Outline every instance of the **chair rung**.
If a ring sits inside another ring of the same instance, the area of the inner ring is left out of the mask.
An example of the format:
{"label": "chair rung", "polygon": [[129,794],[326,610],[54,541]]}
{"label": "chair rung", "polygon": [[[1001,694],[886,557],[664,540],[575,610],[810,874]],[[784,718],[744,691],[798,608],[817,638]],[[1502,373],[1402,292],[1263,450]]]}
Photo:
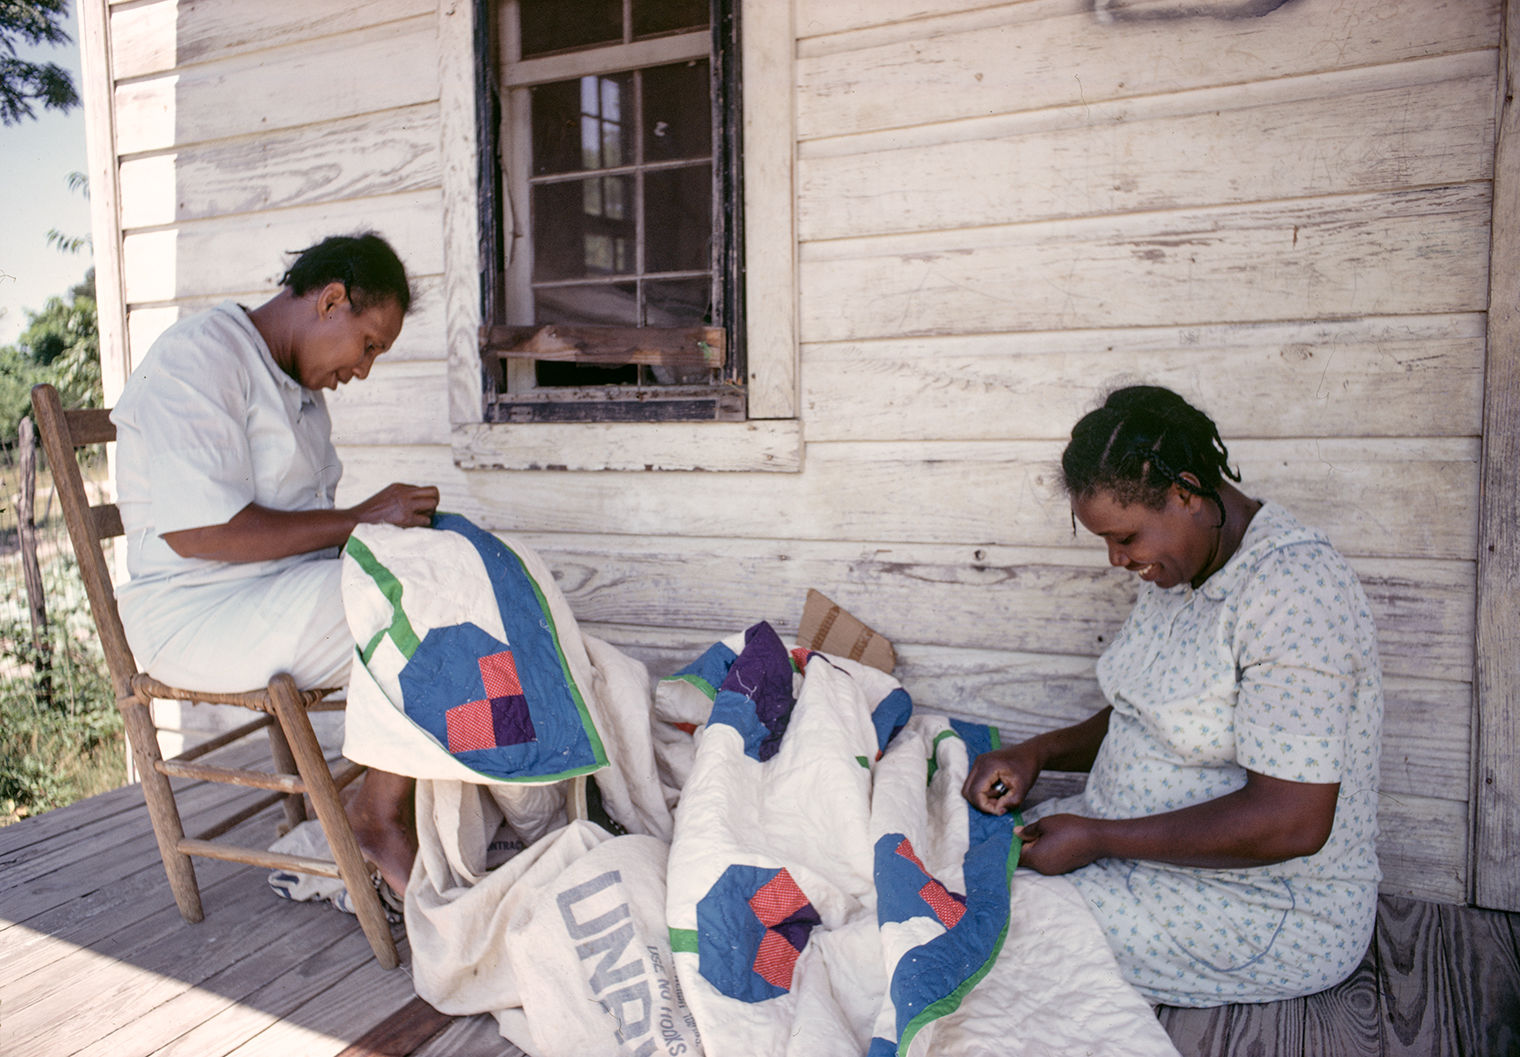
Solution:
{"label": "chair rung", "polygon": [[182,762],[193,760],[225,746],[261,729],[270,726],[274,721],[272,716],[264,714],[251,721],[183,751],[172,758],[172,760]]}
{"label": "chair rung", "polygon": [[290,870],[320,876],[336,878],[340,876],[334,863],[308,857],[272,852],[193,838],[183,838],[177,842],[177,849],[183,854],[249,864],[260,868]]}
{"label": "chair rung", "polygon": [[299,775],[252,771],[174,760],[163,760],[155,763],[155,769],[168,776],[266,789],[288,794],[307,793],[306,785]]}
{"label": "chair rung", "polygon": [[342,766],[332,772],[333,779],[335,787],[339,790],[343,789],[368,769],[366,765],[355,763],[351,761],[343,760]]}
{"label": "chair rung", "polygon": [[237,811],[227,816],[196,835],[196,839],[210,841],[224,834],[238,825],[286,799],[289,794],[272,792],[253,801]]}

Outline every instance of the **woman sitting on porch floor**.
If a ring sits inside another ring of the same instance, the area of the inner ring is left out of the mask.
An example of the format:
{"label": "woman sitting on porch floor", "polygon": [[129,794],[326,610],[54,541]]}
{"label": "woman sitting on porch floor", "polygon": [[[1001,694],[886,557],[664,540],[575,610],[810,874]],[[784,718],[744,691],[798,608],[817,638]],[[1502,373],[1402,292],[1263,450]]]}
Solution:
{"label": "woman sitting on porch floor", "polygon": [[1027,812],[1021,863],[1043,873],[1069,875],[1103,928],[1125,976],[1153,1002],[1184,1006],[1270,1001],[1310,994],[1336,984],[1357,968],[1372,933],[1380,875],[1374,841],[1382,698],[1375,629],[1357,577],[1324,537],[1275,504],[1250,498],[1223,478],[1239,481],[1213,420],[1167,389],[1143,386],[1119,389],[1075,426],[1061,463],[1074,519],[1106,542],[1110,563],[1135,572],[1143,583],[1128,621],[1098,661],[1097,676],[1109,707],[1080,723],[980,756],[962,791],[980,810],[1001,813],[1019,805],[1042,769],[1092,772],[1083,794],[1038,805]]}
{"label": "woman sitting on porch floor", "polygon": [[[427,526],[438,501],[437,488],[394,483],[352,508],[333,508],[342,465],[330,440],[331,423],[320,391],[366,377],[375,359],[395,342],[412,299],[405,268],[390,246],[376,234],[330,237],[302,252],[282,278],[280,293],[252,310],[230,301],[177,322],[158,339],[128,381],[112,416],[118,430],[117,473],[120,512],[127,533],[130,580],[118,593],[126,636],[141,664],[163,682],[210,691],[242,691],[286,670],[303,687],[344,687],[354,650],[341,599],[339,550],[357,523]],[[360,846],[397,893],[404,890],[417,844],[409,826],[411,779],[371,770],[348,806]]]}

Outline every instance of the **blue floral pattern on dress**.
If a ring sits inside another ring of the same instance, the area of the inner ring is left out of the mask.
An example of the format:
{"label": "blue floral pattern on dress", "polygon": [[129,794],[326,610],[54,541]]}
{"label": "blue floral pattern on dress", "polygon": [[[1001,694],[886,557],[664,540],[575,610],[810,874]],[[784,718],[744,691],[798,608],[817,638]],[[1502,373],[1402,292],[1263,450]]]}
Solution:
{"label": "blue floral pattern on dress", "polygon": [[1278,505],[1266,502],[1252,521],[1235,555],[1197,591],[1185,584],[1166,591],[1144,582],[1126,625],[1097,663],[1098,681],[1114,712],[1084,793],[1031,808],[1029,819],[1061,812],[1109,819],[1159,814],[1225,795],[1245,785],[1247,770],[1292,782],[1341,783],[1331,838],[1316,855],[1251,869],[1209,870],[1127,860],[1101,860],[1069,875],[1097,915],[1127,977],[1153,1002],[1190,1006],[1279,999],[1319,991],[1344,979],[1360,962],[1372,931],[1380,873],[1376,858],[1376,808],[1383,695],[1375,627],[1356,575],[1321,533],[1305,527]]}

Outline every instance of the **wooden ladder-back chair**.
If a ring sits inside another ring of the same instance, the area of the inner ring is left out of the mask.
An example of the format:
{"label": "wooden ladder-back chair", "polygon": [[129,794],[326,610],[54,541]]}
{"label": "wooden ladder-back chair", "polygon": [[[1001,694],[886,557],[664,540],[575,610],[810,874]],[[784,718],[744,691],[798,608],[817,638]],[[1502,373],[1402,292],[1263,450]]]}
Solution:
{"label": "wooden ladder-back chair", "polygon": [[[90,505],[76,455],[77,448],[114,441],[116,432],[107,409],[65,410],[54,387],[44,384],[31,390],[35,417],[121,711],[158,845],[176,902],[187,922],[200,922],[204,915],[191,856],[200,856],[342,879],[347,887],[360,924],[380,965],[388,969],[398,966],[398,956],[387,918],[339,798],[339,790],[364,770],[347,761],[334,775],[313,732],[307,711],[343,708],[344,701],[331,699],[336,689],[299,689],[289,674],[277,674],[266,687],[242,693],[216,693],[174,688],[137,669],[120,620],[111,574],[101,542],[124,533],[116,504]],[[156,699],[237,705],[259,713],[259,718],[167,760],[162,756],[150,705]],[[214,840],[281,800],[290,825],[306,820],[304,796],[309,796],[337,864]],[[170,778],[222,782],[269,791],[193,838],[185,836]],[[253,771],[200,763],[201,756],[266,728],[275,770]]]}

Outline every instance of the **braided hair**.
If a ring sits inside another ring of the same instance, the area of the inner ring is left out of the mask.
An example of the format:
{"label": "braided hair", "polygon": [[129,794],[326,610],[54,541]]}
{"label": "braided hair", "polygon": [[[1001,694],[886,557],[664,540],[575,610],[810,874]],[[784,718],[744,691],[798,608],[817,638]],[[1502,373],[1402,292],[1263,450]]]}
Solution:
{"label": "braided hair", "polygon": [[343,284],[353,312],[359,314],[378,303],[394,299],[404,315],[410,310],[412,292],[404,266],[390,244],[374,231],[348,236],[331,236],[297,253],[297,258],[278,282],[299,297],[335,281]]}
{"label": "braided hair", "polygon": [[[1228,466],[1228,452],[1212,419],[1175,393],[1163,387],[1140,385],[1111,391],[1103,406],[1085,415],[1073,428],[1070,440],[1062,455],[1063,484],[1072,499],[1087,499],[1099,491],[1109,492],[1121,505],[1139,503],[1156,510],[1163,508],[1171,485],[1214,502],[1220,513],[1219,529],[1224,527],[1226,511],[1218,490],[1224,478],[1239,482],[1241,476]],[[1197,483],[1183,476],[1184,472],[1197,479]]]}

